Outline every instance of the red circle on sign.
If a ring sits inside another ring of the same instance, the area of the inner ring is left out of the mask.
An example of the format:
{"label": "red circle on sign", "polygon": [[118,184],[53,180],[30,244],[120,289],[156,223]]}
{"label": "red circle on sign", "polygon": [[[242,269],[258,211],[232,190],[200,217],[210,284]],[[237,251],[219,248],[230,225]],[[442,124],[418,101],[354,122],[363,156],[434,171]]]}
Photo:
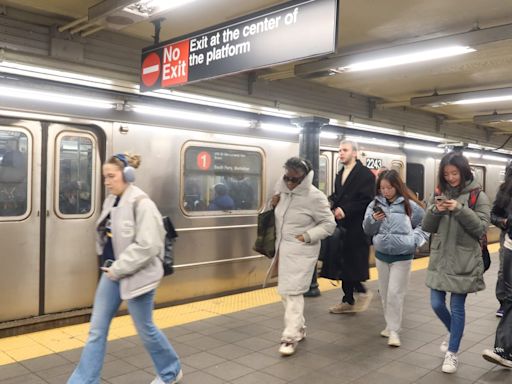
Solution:
{"label": "red circle on sign", "polygon": [[145,86],[149,87],[155,84],[159,77],[160,73],[160,66],[161,68],[160,58],[157,54],[153,52],[148,55],[144,60],[142,64],[142,68],[141,79]]}
{"label": "red circle on sign", "polygon": [[203,170],[207,170],[210,168],[212,159],[210,153],[205,151],[201,151],[197,156],[197,165],[199,169]]}

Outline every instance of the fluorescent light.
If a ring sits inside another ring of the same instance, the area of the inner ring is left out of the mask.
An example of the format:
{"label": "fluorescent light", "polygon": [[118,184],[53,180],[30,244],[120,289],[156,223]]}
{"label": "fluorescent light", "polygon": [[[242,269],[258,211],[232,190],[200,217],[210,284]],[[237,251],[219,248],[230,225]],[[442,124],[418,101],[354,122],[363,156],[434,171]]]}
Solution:
{"label": "fluorescent light", "polygon": [[426,106],[439,107],[450,105],[466,105],[471,104],[507,101],[512,100],[512,87],[506,88],[488,89],[477,91],[462,92],[440,95],[437,94],[430,96],[417,97],[411,98],[410,102],[411,106],[420,107]]}
{"label": "fluorescent light", "polygon": [[301,132],[301,128],[289,125],[271,124],[265,123],[261,123],[260,125],[261,129],[269,131],[284,133],[296,135],[300,133]]}
{"label": "fluorescent light", "polygon": [[369,138],[358,136],[345,136],[344,139],[345,140],[353,141],[359,143],[369,144],[378,146],[382,146],[398,148],[399,144],[395,142],[373,138]]}
{"label": "fluorescent light", "polygon": [[25,112],[5,110],[0,110],[0,115],[10,117],[31,119],[38,120],[49,120],[63,122],[72,122],[72,119],[68,117],[59,116]]}
{"label": "fluorescent light", "polygon": [[463,153],[463,157],[464,156],[468,158],[481,158],[482,156],[481,154],[477,153],[464,151]]}
{"label": "fluorescent light", "polygon": [[115,108],[114,102],[106,100],[74,96],[48,92],[40,91],[36,91],[19,88],[6,87],[0,86],[0,97],[19,98],[26,100],[30,100],[47,102],[61,104],[75,105],[83,107],[106,109],[111,109]]}
{"label": "fluorescent light", "polygon": [[467,46],[448,46],[448,47],[426,50],[418,52],[386,57],[378,59],[363,61],[336,68],[338,71],[347,72],[351,72],[369,70],[384,68],[414,63],[427,61],[459,55],[476,51],[472,48]]}
{"label": "fluorescent light", "polygon": [[91,86],[91,83],[95,84],[112,85],[112,81],[108,79],[71,72],[23,64],[7,61],[0,61],[0,72],[15,74],[32,77],[61,82],[70,82],[78,85]]}
{"label": "fluorescent light", "polygon": [[424,152],[437,153],[441,154],[445,152],[444,149],[435,147],[418,145],[412,144],[404,144],[404,149],[411,150],[422,151]]}
{"label": "fluorescent light", "polygon": [[333,132],[327,132],[321,131],[320,133],[320,137],[328,139],[338,139],[339,137],[339,135]]}
{"label": "fluorescent light", "polygon": [[247,128],[251,126],[251,121],[248,120],[221,116],[212,114],[208,114],[197,112],[190,112],[176,109],[164,108],[150,107],[138,105],[134,105],[132,109],[134,112],[156,116],[161,116],[172,119],[181,119],[195,121],[239,127],[243,127]]}
{"label": "fluorescent light", "polygon": [[482,158],[488,160],[498,161],[503,162],[507,162],[511,159],[502,157],[490,155],[483,155]]}

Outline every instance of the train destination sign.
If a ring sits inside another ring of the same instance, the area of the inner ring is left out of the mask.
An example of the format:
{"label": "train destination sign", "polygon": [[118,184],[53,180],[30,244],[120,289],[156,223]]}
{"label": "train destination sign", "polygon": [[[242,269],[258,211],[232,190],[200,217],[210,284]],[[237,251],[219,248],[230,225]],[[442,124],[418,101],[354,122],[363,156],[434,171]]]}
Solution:
{"label": "train destination sign", "polygon": [[334,52],[336,46],[337,26],[337,0],[295,0],[219,25],[188,35],[177,38],[143,49],[141,61],[141,90],[145,91],[176,86],[221,76],[327,54]]}
{"label": "train destination sign", "polygon": [[185,168],[190,171],[195,171],[212,172],[215,174],[242,174],[246,175],[253,174],[259,174],[261,171],[261,163],[260,156],[254,152],[247,152],[238,150],[222,149],[223,150],[204,147],[191,147],[186,151]]}

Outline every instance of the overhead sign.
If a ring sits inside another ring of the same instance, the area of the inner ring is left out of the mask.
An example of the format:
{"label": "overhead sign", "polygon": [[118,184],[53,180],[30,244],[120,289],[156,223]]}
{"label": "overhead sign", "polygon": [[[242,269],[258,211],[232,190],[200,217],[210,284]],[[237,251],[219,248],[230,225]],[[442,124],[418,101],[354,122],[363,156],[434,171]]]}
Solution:
{"label": "overhead sign", "polygon": [[211,78],[327,54],[334,52],[336,45],[338,0],[296,0],[287,2],[278,6],[195,33],[167,41],[155,46],[148,47],[142,50],[141,85],[142,91],[176,86]]}

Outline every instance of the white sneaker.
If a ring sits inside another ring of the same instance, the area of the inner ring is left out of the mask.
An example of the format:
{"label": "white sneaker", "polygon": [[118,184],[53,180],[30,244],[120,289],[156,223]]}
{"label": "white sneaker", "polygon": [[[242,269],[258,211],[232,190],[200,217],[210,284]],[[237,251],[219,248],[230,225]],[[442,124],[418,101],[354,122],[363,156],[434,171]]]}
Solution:
{"label": "white sneaker", "polygon": [[389,334],[388,345],[394,347],[400,347],[401,344],[398,333],[393,331],[390,331]]}
{"label": "white sneaker", "polygon": [[448,352],[449,343],[450,335],[449,333],[442,342],[440,346],[440,351],[445,354]]}
{"label": "white sneaker", "polygon": [[[175,378],[176,379],[168,383],[169,384],[178,384],[181,380],[183,377],[183,373],[181,369],[180,370]],[[166,384],[158,375],[151,383],[152,384]]]}
{"label": "white sneaker", "polygon": [[365,293],[359,293],[356,297],[356,299],[354,311],[357,312],[362,312],[367,310],[373,297],[373,292],[369,290]]}
{"label": "white sneaker", "polygon": [[380,336],[382,337],[389,338],[390,334],[390,332],[387,328],[385,329],[380,332]]}
{"label": "white sneaker", "polygon": [[297,343],[298,342],[290,341],[282,341],[279,349],[279,353],[284,356],[289,356],[294,354],[296,349]]}
{"label": "white sneaker", "polygon": [[456,353],[453,353],[448,351],[446,353],[442,367],[442,372],[447,373],[455,373],[457,370],[458,362],[458,358]]}

